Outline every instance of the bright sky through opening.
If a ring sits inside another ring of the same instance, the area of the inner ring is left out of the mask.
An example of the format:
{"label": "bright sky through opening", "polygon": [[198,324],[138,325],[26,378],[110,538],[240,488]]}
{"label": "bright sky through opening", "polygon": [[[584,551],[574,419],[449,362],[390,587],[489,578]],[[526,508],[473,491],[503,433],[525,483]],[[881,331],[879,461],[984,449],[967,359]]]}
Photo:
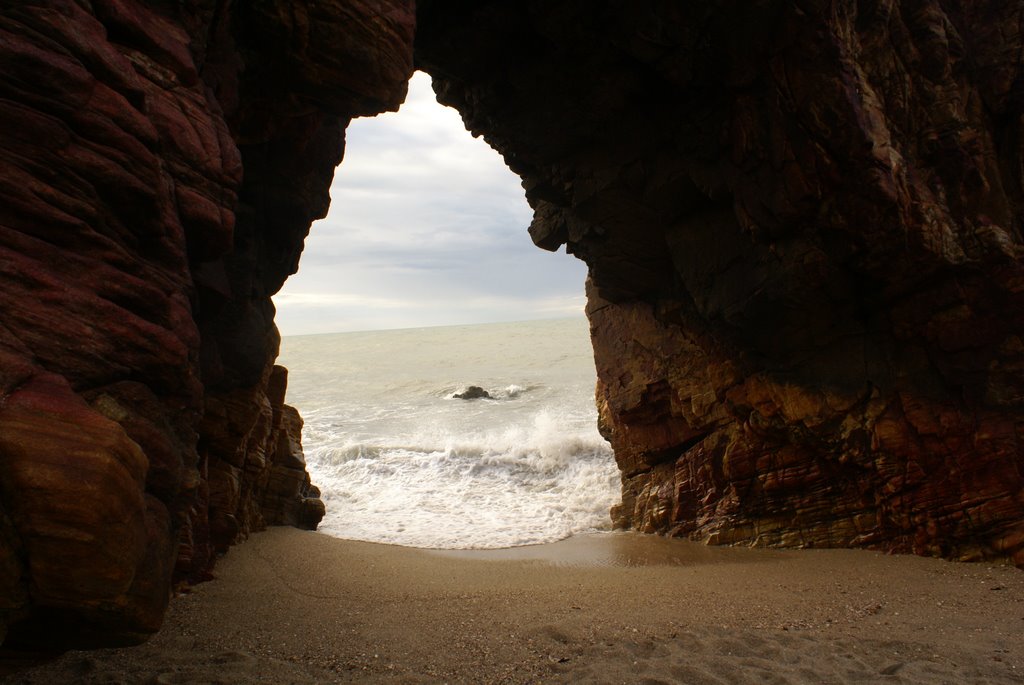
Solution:
{"label": "bright sky through opening", "polygon": [[518,178],[482,139],[474,139],[465,129],[458,113],[437,103],[427,75],[417,71],[410,83],[408,98],[400,111],[354,121],[348,128],[345,157],[332,184],[330,214],[313,225],[297,271],[275,297],[277,324],[284,335],[556,318],[583,314],[585,264],[563,253],[546,253],[533,245],[526,231],[532,216]]}

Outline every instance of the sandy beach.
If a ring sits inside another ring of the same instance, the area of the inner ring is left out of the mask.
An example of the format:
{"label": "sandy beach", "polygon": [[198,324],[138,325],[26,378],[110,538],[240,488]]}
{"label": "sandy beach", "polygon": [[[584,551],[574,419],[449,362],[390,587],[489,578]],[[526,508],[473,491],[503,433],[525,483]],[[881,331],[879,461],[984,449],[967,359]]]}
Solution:
{"label": "sandy beach", "polygon": [[850,550],[773,551],[720,548],[630,534],[583,536],[550,545],[485,552],[439,552],[341,540],[281,527],[254,536],[221,559],[216,578],[174,599],[162,632],[137,648],[73,653],[5,680],[12,683],[326,683],[335,682],[468,683],[596,682],[603,683],[1019,683],[1024,681],[1024,573],[1012,567],[962,563]]}

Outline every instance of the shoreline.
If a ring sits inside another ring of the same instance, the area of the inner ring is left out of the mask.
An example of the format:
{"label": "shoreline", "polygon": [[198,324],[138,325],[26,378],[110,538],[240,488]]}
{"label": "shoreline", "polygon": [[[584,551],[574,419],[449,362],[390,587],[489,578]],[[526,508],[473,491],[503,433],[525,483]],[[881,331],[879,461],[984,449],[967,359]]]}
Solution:
{"label": "shoreline", "polygon": [[[680,566],[691,564],[738,562],[752,559],[744,557],[745,548],[707,545],[701,543],[630,531],[608,530],[577,533],[556,541],[495,548],[449,549],[416,548],[446,558],[474,561],[541,561],[557,566],[584,567]],[[785,550],[758,549],[759,557],[774,554],[785,554]]]}
{"label": "shoreline", "polygon": [[1015,683],[1024,676],[1024,573],[1012,567],[962,563],[857,550],[770,550],[711,547],[684,541],[627,533],[575,536],[556,543],[499,550],[427,550],[344,540],[288,528],[273,528],[230,550],[217,566],[216,578],[173,600],[163,630],[141,647],[73,653],[6,679],[8,683],[122,683],[527,682],[777,682]]}

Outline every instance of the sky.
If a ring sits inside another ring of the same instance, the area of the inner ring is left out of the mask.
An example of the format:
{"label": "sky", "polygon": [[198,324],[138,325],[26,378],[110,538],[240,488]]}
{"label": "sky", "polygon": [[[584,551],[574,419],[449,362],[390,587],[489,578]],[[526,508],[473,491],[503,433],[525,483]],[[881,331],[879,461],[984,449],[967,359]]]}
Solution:
{"label": "sky", "polygon": [[532,216],[518,177],[505,166],[499,154],[467,132],[456,110],[437,104],[428,75],[417,71],[410,83],[408,99],[398,112],[354,120],[348,128],[345,157],[331,187],[332,204],[328,217],[313,224],[297,271],[273,299],[277,308],[276,322],[283,335],[528,320],[583,315],[585,264],[564,252],[550,253],[534,246],[527,232]]}

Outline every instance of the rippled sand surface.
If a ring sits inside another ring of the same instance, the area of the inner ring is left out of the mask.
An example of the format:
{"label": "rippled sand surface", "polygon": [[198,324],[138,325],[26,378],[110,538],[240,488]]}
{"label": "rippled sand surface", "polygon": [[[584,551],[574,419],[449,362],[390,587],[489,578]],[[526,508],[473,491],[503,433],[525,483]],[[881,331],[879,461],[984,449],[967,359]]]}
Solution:
{"label": "rippled sand surface", "polygon": [[1024,683],[1024,572],[1010,567],[960,563],[848,550],[773,551],[712,548],[685,542],[625,534],[584,536],[549,545],[477,552],[437,552],[349,541],[288,529],[273,529],[232,550],[218,565],[218,579],[174,600],[164,631],[140,648],[72,654],[9,679],[9,683],[326,683],[330,682],[469,683],[591,682],[613,683]]}

